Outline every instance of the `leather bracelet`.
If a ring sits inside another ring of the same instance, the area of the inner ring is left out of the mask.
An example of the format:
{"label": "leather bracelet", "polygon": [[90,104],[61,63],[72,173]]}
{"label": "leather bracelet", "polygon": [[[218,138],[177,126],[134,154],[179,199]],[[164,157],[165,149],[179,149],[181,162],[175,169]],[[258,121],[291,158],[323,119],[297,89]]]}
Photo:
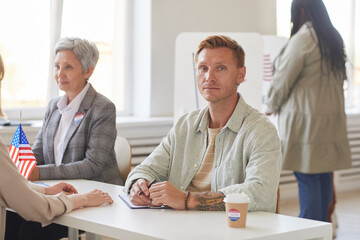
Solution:
{"label": "leather bracelet", "polygon": [[188,200],[190,193],[191,192],[186,192],[185,203],[185,210],[189,210],[188,205]]}

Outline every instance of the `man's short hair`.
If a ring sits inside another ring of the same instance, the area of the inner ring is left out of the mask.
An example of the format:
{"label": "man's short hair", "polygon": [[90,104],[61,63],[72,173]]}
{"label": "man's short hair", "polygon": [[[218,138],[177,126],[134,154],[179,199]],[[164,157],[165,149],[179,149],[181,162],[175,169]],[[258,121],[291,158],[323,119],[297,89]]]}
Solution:
{"label": "man's short hair", "polygon": [[203,49],[212,49],[224,47],[231,49],[233,53],[234,58],[237,64],[236,64],[238,68],[244,66],[245,58],[245,53],[242,47],[234,40],[227,36],[221,35],[214,35],[208,37],[202,41],[199,45],[194,57],[195,57],[196,64],[198,60],[198,56]]}

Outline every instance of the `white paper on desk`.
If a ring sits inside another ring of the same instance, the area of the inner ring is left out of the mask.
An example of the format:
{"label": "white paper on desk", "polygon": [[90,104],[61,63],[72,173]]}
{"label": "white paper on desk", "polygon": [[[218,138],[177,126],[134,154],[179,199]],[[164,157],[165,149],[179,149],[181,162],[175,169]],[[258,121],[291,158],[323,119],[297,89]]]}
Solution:
{"label": "white paper on desk", "polygon": [[167,208],[167,207],[163,205],[163,206],[158,207],[144,206],[140,206],[132,204],[129,199],[129,195],[126,193],[122,191],[121,190],[119,195],[118,195],[129,208],[134,209],[148,209],[152,208],[151,209],[157,208],[161,209],[159,208]]}

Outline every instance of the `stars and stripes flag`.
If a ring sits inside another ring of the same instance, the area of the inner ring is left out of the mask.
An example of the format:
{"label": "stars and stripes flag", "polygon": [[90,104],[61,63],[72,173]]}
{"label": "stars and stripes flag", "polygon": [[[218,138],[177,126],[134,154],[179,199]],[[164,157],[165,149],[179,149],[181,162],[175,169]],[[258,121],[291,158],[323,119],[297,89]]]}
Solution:
{"label": "stars and stripes flag", "polygon": [[19,170],[20,174],[22,175],[27,179],[28,179],[33,169],[36,165],[36,160],[31,148],[28,142],[25,134],[22,129],[22,128],[20,123],[14,135],[14,137],[10,145],[9,150],[10,157],[15,164]]}

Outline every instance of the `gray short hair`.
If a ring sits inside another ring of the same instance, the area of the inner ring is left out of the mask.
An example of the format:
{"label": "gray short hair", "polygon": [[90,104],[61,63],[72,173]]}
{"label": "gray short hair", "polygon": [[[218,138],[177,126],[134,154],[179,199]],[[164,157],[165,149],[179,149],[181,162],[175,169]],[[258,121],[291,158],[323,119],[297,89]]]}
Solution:
{"label": "gray short hair", "polygon": [[96,66],[97,62],[99,58],[99,52],[95,44],[85,39],[83,39],[72,37],[66,37],[59,39],[55,46],[55,56],[59,51],[64,50],[69,50],[73,51],[82,65],[82,71],[83,73],[88,69]]}

